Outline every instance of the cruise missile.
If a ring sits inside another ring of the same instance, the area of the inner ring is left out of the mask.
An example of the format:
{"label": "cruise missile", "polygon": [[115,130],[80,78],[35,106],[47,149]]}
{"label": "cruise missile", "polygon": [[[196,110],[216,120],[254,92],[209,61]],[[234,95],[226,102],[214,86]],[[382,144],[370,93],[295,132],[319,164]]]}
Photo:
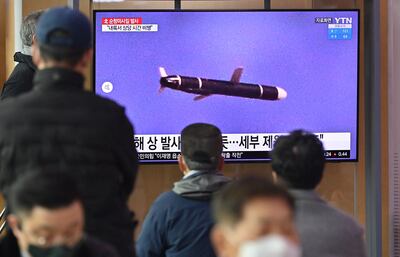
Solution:
{"label": "cruise missile", "polygon": [[222,95],[267,100],[281,100],[287,98],[287,92],[282,88],[274,86],[257,84],[243,83],[239,81],[243,72],[242,66],[234,70],[230,81],[218,80],[195,77],[176,75],[167,75],[165,68],[159,66],[160,77],[161,75],[160,84],[160,93],[166,88],[168,88],[198,95],[193,100],[200,100],[211,95]]}

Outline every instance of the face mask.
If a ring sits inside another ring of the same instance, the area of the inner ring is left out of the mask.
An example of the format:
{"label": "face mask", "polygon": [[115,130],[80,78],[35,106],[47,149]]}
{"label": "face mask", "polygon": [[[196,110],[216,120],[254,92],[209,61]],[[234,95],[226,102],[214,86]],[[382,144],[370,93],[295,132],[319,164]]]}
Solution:
{"label": "face mask", "polygon": [[252,241],[247,242],[242,245],[239,250],[239,257],[301,257],[301,251],[299,247],[287,239],[279,235],[270,235],[260,239]]}
{"label": "face mask", "polygon": [[28,245],[28,250],[29,254],[33,257],[72,257],[74,252],[74,248],[72,248],[64,246],[60,246],[46,247],[46,248],[33,245]]}

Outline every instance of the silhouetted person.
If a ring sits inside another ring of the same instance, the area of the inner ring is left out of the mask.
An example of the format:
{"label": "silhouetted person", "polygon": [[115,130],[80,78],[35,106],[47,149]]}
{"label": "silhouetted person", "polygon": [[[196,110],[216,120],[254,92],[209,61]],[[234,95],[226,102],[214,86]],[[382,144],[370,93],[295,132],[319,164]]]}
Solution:
{"label": "silhouetted person", "polygon": [[181,154],[178,160],[180,169],[184,176],[181,180],[175,183],[172,191],[164,193],[157,198],[146,217],[137,244],[137,256],[142,257],[154,257],[158,256],[175,257],[211,257],[215,255],[210,242],[209,233],[213,223],[210,208],[210,201],[213,194],[231,180],[223,176],[221,172],[223,166],[222,147],[222,135],[218,128],[210,124],[196,123],[188,126],[181,131]]}
{"label": "silhouetted person", "polygon": [[8,186],[24,173],[34,170],[66,171],[74,175],[84,188],[84,199],[86,218],[86,230],[91,234],[114,245],[122,257],[129,257],[134,254],[133,239],[134,224],[133,217],[127,206],[127,200],[133,189],[137,170],[137,153],[134,146],[134,131],[125,114],[125,109],[114,102],[84,90],[84,70],[92,60],[92,49],[91,26],[89,20],[79,11],[64,7],[50,9],[41,15],[37,27],[37,31],[32,50],[33,59],[38,68],[34,78],[34,87],[32,91],[0,103],[0,189],[7,196]]}
{"label": "silhouetted person", "polygon": [[303,250],[303,256],[310,257],[366,257],[363,235],[363,230],[353,218],[336,209],[319,197],[315,190],[322,179],[325,164],[324,149],[321,141],[313,134],[300,130],[292,132],[290,135],[280,137],[276,142],[272,154],[272,167],[276,174],[279,181],[289,187],[290,193],[294,196],[296,204],[296,222]]}
{"label": "silhouetted person", "polygon": [[22,52],[16,52],[14,55],[14,61],[18,63],[15,67],[13,71],[10,76],[4,84],[0,98],[2,100],[7,98],[16,96],[32,90],[33,84],[33,80],[34,74],[36,70],[36,66],[33,62],[32,57],[32,49],[33,39],[35,38],[37,22],[43,12],[44,11],[37,11],[31,13],[25,17],[22,23],[20,31],[20,35],[23,45]]}

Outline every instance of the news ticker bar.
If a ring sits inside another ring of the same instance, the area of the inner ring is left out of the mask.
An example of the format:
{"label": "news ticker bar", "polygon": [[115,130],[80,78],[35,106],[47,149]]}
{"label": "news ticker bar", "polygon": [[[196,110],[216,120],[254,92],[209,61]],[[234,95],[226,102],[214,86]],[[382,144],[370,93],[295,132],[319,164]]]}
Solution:
{"label": "news ticker bar", "polygon": [[[244,160],[266,160],[270,159],[270,151],[249,151],[245,152],[225,152],[222,154],[226,161]],[[180,153],[180,152],[167,153],[163,152],[146,152],[144,153],[139,153],[138,156],[139,160],[144,162],[149,161],[176,161]],[[350,150],[337,150],[335,151],[325,151],[325,159],[350,159]]]}
{"label": "news ticker bar", "polygon": [[[283,135],[287,135],[287,133],[255,133],[251,134],[222,134],[223,148],[223,152],[227,153],[228,152],[267,152],[271,151],[276,140]],[[134,140],[135,146],[139,154],[140,153],[178,153],[182,150],[180,149],[181,141],[180,134],[158,134],[156,135],[135,135]],[[314,133],[322,142],[326,151],[338,154],[339,152],[346,151],[350,151],[351,147],[351,133],[347,132],[341,133]],[[334,158],[341,158],[339,157],[331,157]],[[340,151],[337,153],[333,151]]]}

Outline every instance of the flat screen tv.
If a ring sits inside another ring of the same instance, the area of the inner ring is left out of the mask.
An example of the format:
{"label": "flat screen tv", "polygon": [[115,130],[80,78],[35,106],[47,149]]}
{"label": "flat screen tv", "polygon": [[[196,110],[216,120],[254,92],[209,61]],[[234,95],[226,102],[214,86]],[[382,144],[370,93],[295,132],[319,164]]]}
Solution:
{"label": "flat screen tv", "polygon": [[134,125],[136,134],[133,139],[141,162],[175,162],[180,151],[180,132],[187,124],[202,122],[214,124],[223,132],[224,156],[228,162],[246,162],[269,161],[268,155],[278,137],[296,129],[304,129],[314,133],[321,139],[325,147],[327,160],[338,161],[357,161],[358,114],[359,10],[318,11],[314,10],[240,11],[185,11],[153,10],[139,11],[129,10],[118,11],[102,10],[94,12],[95,57],[93,74],[96,94],[109,98],[126,107],[127,116]]}

